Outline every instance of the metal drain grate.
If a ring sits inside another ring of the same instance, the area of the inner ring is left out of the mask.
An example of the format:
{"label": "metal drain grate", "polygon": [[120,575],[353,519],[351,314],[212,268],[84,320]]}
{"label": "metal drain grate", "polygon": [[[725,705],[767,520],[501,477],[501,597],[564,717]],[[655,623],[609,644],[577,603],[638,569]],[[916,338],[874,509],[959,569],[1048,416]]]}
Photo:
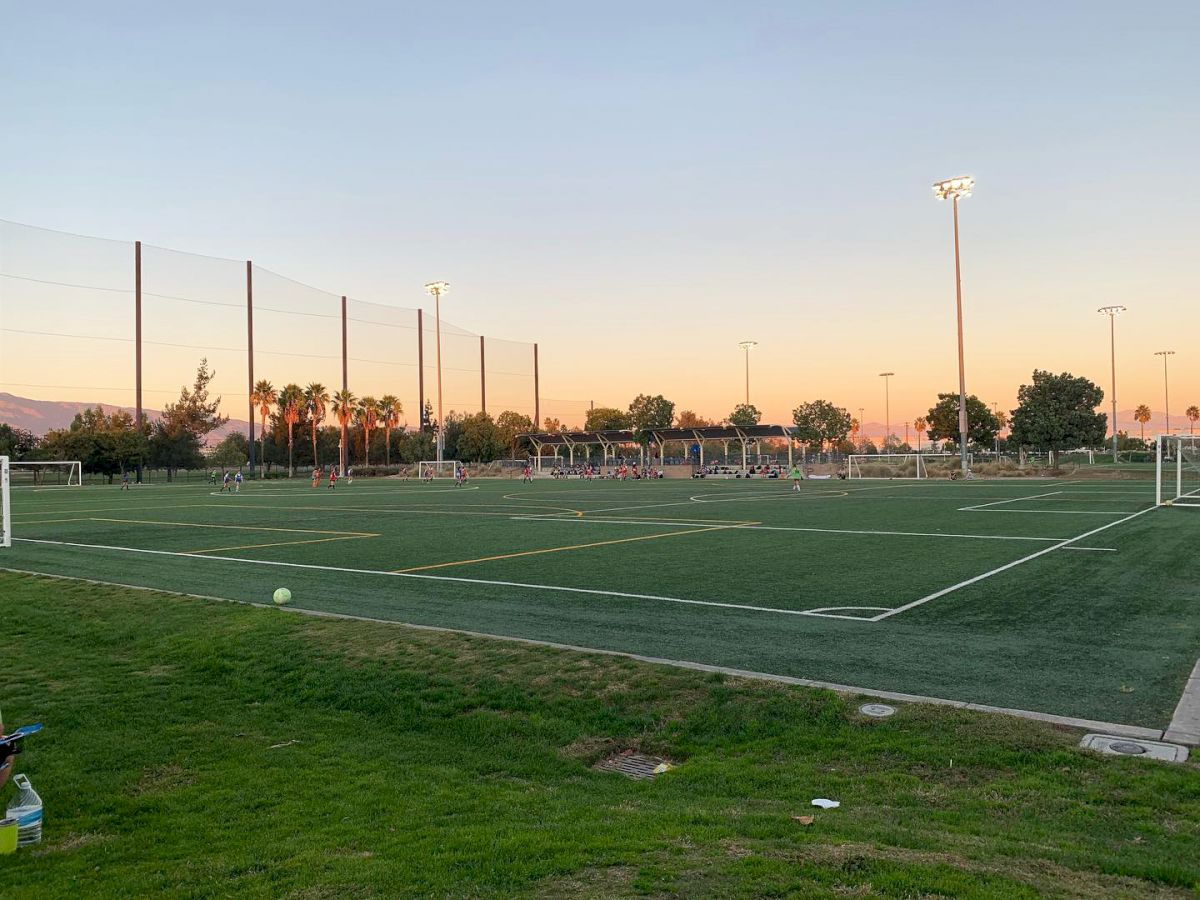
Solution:
{"label": "metal drain grate", "polygon": [[672,763],[664,759],[630,751],[625,751],[599,761],[594,767],[597,771],[617,772],[631,778],[649,780],[674,767]]}

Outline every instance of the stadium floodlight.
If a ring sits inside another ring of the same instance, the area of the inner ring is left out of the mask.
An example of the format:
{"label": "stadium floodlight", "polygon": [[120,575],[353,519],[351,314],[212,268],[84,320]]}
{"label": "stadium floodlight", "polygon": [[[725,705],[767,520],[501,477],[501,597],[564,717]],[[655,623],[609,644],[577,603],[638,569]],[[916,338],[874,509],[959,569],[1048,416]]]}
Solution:
{"label": "stadium floodlight", "polygon": [[750,382],[749,367],[749,355],[751,350],[758,346],[758,342],[751,340],[743,340],[737,345],[745,352],[745,402],[748,406],[750,402],[750,393],[749,386]]}
{"label": "stadium floodlight", "polygon": [[1098,312],[1109,316],[1110,320],[1111,389],[1112,421],[1112,451],[1114,464],[1119,463],[1116,387],[1115,362],[1115,318],[1127,309],[1122,305],[1110,305],[1099,308]]}
{"label": "stadium floodlight", "polygon": [[1171,432],[1170,424],[1169,401],[1168,369],[1167,364],[1169,356],[1176,353],[1172,350],[1164,350],[1162,351],[1157,351],[1153,354],[1163,358],[1164,372],[1164,396],[1165,410],[1166,432],[1169,436]]}
{"label": "stadium floodlight", "polygon": [[[438,426],[436,436],[436,444],[437,460],[442,462],[444,445],[443,391],[441,353],[440,328],[440,297],[449,290],[449,283],[444,281],[436,281],[425,284],[425,290],[435,297],[436,368],[437,374],[438,406]],[[424,405],[424,397],[420,402]]]}
{"label": "stadium floodlight", "polygon": [[880,373],[879,377],[883,377],[885,384],[885,423],[883,443],[881,450],[886,450],[888,439],[890,435],[890,390],[889,392],[890,377],[895,376],[894,372],[889,371]]}
{"label": "stadium floodlight", "polygon": [[953,207],[953,220],[955,267],[959,377],[960,388],[959,395],[959,427],[961,462],[962,474],[967,474],[968,464],[967,437],[968,429],[966,400],[963,337],[962,302],[958,218],[958,199],[971,196],[975,185],[974,179],[969,176],[959,176],[935,183],[932,188],[939,200],[951,199]]}

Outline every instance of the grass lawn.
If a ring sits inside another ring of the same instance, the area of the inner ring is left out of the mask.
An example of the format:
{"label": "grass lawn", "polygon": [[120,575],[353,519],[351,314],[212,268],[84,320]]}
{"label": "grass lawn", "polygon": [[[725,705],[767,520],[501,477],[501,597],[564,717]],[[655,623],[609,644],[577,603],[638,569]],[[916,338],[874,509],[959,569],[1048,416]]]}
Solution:
{"label": "grass lawn", "polygon": [[14,546],[0,560],[5,567],[261,603],[280,585],[291,588],[297,607],[547,641],[1156,729],[1167,726],[1200,647],[1199,568],[1200,515],[1195,510],[1154,509],[1152,483],[1126,480],[807,481],[799,494],[777,481],[666,480],[648,483],[482,480],[464,489],[381,478],[314,490],[302,479],[251,484],[235,497],[201,484],[13,491]]}
{"label": "grass lawn", "polygon": [[[1075,749],[1079,733],[1022,719],[910,704],[889,720],[861,718],[856,701],[828,692],[710,675],[627,660],[368,622],[320,619],[266,609],[0,573],[5,723],[46,722],[20,761],[47,803],[45,840],[1,864],[8,896],[125,897],[151,894],[264,897],[685,895],[690,896],[1193,896],[1200,883],[1200,767],[1098,757]],[[625,747],[667,756],[681,765],[651,783],[591,769],[599,758]],[[808,806],[814,796],[839,799],[843,807],[825,813]],[[791,817],[812,813],[816,821],[805,827]]]}

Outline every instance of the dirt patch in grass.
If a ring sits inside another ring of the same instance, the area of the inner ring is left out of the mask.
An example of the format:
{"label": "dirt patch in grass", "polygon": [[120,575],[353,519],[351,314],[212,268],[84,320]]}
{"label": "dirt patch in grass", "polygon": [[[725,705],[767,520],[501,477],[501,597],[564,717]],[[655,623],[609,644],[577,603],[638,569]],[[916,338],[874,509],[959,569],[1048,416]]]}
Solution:
{"label": "dirt patch in grass", "polygon": [[180,765],[173,763],[145,770],[133,791],[135,797],[168,792],[182,788],[194,783],[195,778]]}
{"label": "dirt patch in grass", "polygon": [[45,856],[53,854],[68,853],[89,846],[97,845],[113,840],[115,836],[94,832],[68,834],[60,840],[51,844],[44,844],[32,851],[32,856]]}

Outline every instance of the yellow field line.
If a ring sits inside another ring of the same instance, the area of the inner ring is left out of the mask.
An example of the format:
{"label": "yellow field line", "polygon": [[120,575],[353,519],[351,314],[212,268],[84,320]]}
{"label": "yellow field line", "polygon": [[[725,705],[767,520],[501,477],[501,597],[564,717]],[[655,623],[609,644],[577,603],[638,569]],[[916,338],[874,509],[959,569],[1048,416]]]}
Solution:
{"label": "yellow field line", "polygon": [[338,537],[332,537],[291,541],[286,541],[203,549],[186,551],[192,553],[206,553],[263,548],[281,546],[288,546],[336,541],[353,540],[381,536],[377,534],[357,534]]}
{"label": "yellow field line", "polygon": [[[12,513],[15,520],[20,517],[74,512],[81,514],[88,514],[103,511],[130,511],[129,505],[96,508],[77,506],[59,509],[49,509]],[[153,507],[156,512],[165,509],[203,508],[214,504],[172,504]]]}
{"label": "yellow field line", "polygon": [[634,537],[617,539],[511,553],[457,561],[413,567],[392,571],[396,574],[406,573],[522,557],[590,548],[700,533],[739,527],[734,525],[721,525],[710,527],[670,532]]}
{"label": "yellow field line", "polygon": [[118,523],[197,528],[228,529],[246,531],[256,531],[336,535],[354,537],[374,537],[379,535],[372,533],[329,530],[271,527],[263,526],[237,525],[227,525],[171,522],[94,517],[90,517],[90,521]]}
{"label": "yellow field line", "polygon": [[61,523],[82,522],[93,521],[90,517],[65,518],[40,520],[21,521],[14,517],[14,524],[46,524]]}

